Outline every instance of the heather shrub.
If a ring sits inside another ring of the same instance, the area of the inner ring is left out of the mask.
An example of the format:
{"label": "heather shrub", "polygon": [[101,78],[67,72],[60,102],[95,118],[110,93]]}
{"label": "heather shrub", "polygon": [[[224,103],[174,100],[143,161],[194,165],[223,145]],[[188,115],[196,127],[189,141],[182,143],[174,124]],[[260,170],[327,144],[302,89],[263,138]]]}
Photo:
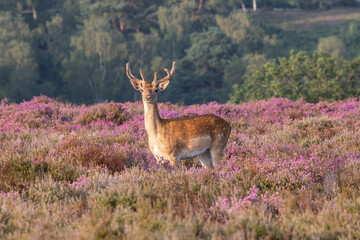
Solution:
{"label": "heather shrub", "polygon": [[124,122],[130,118],[130,116],[126,111],[122,104],[118,103],[111,102],[109,103],[103,103],[91,106],[87,108],[80,112],[78,117],[76,118],[76,122],[81,124],[83,125],[87,125],[93,122],[102,121],[108,122],[112,122],[118,125],[122,124]]}
{"label": "heather shrub", "polygon": [[358,99],[312,104],[280,98],[267,101],[249,102],[238,105],[212,103],[187,106],[167,103],[159,104],[160,115],[165,118],[212,113],[227,119],[231,123],[232,131],[223,157],[214,170],[202,169],[197,158],[186,161],[177,169],[165,164],[158,165],[149,149],[144,125],[143,108],[141,102],[129,103],[104,103],[93,106],[79,106],[61,103],[53,99],[42,96],[19,104],[10,104],[3,101],[0,107],[0,239],[99,239],[103,238],[146,239],[180,238],[185,239],[264,239],[314,239],[358,239],[360,230],[359,200],[360,152],[360,104]]}
{"label": "heather shrub", "polygon": [[48,154],[49,160],[61,162],[72,165],[78,167],[84,166],[87,167],[101,166],[105,166],[111,171],[120,171],[124,169],[125,163],[125,155],[123,151],[121,146],[117,144],[111,145],[104,145],[98,142],[94,141],[84,138],[79,138],[74,136],[70,136],[69,138],[59,143],[57,148],[53,151]]}
{"label": "heather shrub", "polygon": [[316,118],[318,117],[314,117],[312,118],[306,118],[296,124],[298,130],[299,137],[302,138],[305,136],[309,136],[311,135],[316,136],[321,140],[329,139],[333,137],[338,134],[341,128],[340,129],[340,124],[339,120],[326,117]]}
{"label": "heather shrub", "polygon": [[5,191],[12,189],[18,191],[27,191],[28,187],[35,182],[37,178],[42,178],[45,176],[50,176],[54,179],[58,181],[75,181],[79,175],[83,170],[76,167],[65,162],[58,162],[54,161],[50,162],[39,162],[35,160],[11,159],[12,160],[2,163],[0,173],[0,190]]}
{"label": "heather shrub", "polygon": [[28,128],[47,128],[52,127],[58,125],[62,125],[72,120],[73,116],[73,112],[71,110],[71,105],[66,105],[60,102],[45,96],[38,96],[40,97],[35,97],[30,101],[27,102],[25,101],[19,104],[2,104],[0,108],[0,127],[4,130],[11,130],[19,129],[23,127]]}
{"label": "heather shrub", "polygon": [[25,161],[22,159],[12,159],[12,161],[6,162],[1,164],[0,181],[1,179],[0,189],[3,191],[9,191],[10,189],[19,190],[26,188],[27,184],[35,180],[35,170],[33,166],[30,161]]}

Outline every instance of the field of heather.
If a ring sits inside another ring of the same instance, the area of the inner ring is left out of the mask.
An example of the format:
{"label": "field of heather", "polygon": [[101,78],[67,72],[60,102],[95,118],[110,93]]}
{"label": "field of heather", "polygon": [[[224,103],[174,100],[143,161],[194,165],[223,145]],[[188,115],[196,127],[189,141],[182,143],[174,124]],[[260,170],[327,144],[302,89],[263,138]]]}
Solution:
{"label": "field of heather", "polygon": [[159,105],[160,115],[164,118],[210,113],[218,115],[230,122],[233,129],[222,160],[214,170],[203,170],[197,159],[188,160],[179,168],[175,169],[168,165],[158,165],[148,149],[143,120],[143,107],[141,103],[105,103],[89,106],[66,104],[41,95],[21,104],[13,104],[3,100],[0,105],[0,239],[213,239],[360,239],[360,101],[356,99],[326,103],[312,104],[284,99],[244,103],[239,105],[213,103],[189,106],[166,103]]}

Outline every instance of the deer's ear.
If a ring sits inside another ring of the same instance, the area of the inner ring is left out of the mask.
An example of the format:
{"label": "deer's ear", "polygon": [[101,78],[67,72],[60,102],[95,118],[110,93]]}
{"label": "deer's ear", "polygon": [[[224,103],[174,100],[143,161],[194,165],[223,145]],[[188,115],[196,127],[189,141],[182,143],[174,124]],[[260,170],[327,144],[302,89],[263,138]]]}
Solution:
{"label": "deer's ear", "polygon": [[143,86],[142,81],[141,81],[137,79],[130,79],[130,81],[132,85],[135,89],[139,91],[143,91]]}
{"label": "deer's ear", "polygon": [[158,84],[157,86],[157,90],[160,91],[164,91],[167,87],[170,82],[169,80],[165,81],[164,81]]}

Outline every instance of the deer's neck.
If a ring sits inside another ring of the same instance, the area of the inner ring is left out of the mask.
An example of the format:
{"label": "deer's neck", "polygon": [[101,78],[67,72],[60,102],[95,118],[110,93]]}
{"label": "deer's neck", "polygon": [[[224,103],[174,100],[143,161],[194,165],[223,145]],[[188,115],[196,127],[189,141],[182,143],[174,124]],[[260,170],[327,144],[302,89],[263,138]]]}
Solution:
{"label": "deer's neck", "polygon": [[149,136],[152,135],[152,136],[157,135],[157,132],[161,124],[161,120],[158,109],[157,103],[152,104],[144,102],[144,114],[145,128]]}

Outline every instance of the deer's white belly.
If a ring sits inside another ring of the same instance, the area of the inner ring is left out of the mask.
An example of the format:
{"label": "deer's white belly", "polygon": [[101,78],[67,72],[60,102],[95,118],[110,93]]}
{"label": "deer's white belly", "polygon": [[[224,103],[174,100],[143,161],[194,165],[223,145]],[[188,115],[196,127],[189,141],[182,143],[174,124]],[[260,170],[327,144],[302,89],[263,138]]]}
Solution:
{"label": "deer's white belly", "polygon": [[189,140],[186,145],[187,145],[187,148],[182,149],[182,150],[180,153],[179,159],[191,158],[196,157],[202,154],[211,147],[211,140],[210,136],[200,136]]}
{"label": "deer's white belly", "polygon": [[183,159],[192,158],[196,157],[202,154],[207,150],[209,149],[206,148],[204,149],[203,149],[196,151],[182,151],[179,156],[179,159]]}
{"label": "deer's white belly", "polygon": [[181,144],[186,146],[180,149],[179,149],[175,146],[170,145],[169,148],[175,148],[173,149],[167,149],[166,146],[158,144],[151,144],[151,150],[152,152],[158,160],[170,160],[170,156],[168,156],[169,153],[174,152],[178,152],[178,156],[174,156],[178,159],[183,159],[196,157],[202,154],[206,151],[211,147],[211,140],[210,136],[201,136],[194,138],[190,139],[183,144]]}

